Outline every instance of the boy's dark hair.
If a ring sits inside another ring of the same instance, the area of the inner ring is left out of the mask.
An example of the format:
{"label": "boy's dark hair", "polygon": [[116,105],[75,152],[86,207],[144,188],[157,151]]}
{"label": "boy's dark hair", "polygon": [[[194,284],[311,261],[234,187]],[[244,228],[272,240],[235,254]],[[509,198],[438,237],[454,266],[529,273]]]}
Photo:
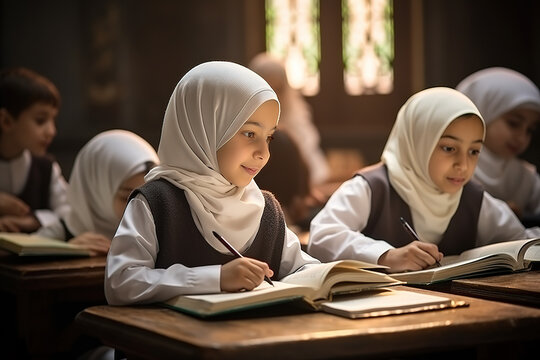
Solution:
{"label": "boy's dark hair", "polygon": [[2,70],[0,73],[0,109],[5,108],[11,116],[17,118],[21,112],[37,102],[44,102],[56,108],[60,107],[61,98],[58,90],[54,84],[47,78],[29,69],[22,67],[15,67]]}

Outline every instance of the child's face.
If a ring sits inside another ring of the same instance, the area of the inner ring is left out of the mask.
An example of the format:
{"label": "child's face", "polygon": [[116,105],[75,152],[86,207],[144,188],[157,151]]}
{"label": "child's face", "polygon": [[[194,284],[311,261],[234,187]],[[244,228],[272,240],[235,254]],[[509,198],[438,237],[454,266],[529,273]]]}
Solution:
{"label": "child's face", "polygon": [[118,221],[120,221],[128,201],[129,196],[133,190],[143,185],[145,181],[144,180],[145,172],[141,172],[132,176],[128,178],[122,182],[114,196],[113,201],[113,209],[115,214]]}
{"label": "child's face", "polygon": [[25,149],[29,150],[35,155],[41,156],[46,154],[48,148],[56,134],[56,127],[55,120],[58,113],[58,109],[46,103],[37,102],[21,112],[16,120],[8,114],[2,118],[2,131],[14,146],[11,156],[16,156]]}
{"label": "child's face", "polygon": [[515,157],[524,152],[530,144],[531,136],[540,120],[540,113],[527,109],[515,109],[493,120],[487,127],[485,145],[490,151],[501,158],[508,159]]}
{"label": "child's face", "polygon": [[279,109],[276,101],[267,101],[261,105],[230,140],[217,151],[218,166],[222,175],[232,184],[241,187],[247,186],[255,176],[266,164],[270,158],[269,147],[269,143],[276,129],[276,125]]}
{"label": "child's face", "polygon": [[478,160],[478,156],[482,146],[483,129],[483,125],[480,119],[474,115],[466,115],[457,118],[447,127],[434,149],[429,162],[429,173],[432,180],[441,192],[453,194],[463,187],[471,178],[475,169]]}

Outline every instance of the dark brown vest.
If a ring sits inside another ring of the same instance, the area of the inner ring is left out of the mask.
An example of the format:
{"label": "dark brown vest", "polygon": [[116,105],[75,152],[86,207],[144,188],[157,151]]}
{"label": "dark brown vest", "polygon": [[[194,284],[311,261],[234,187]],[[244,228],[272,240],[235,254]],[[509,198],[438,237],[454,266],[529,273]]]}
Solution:
{"label": "dark brown vest", "polygon": [[[403,228],[399,218],[402,217],[414,228],[409,207],[391,186],[389,181],[386,166],[382,164],[378,164],[361,170],[356,174],[363,177],[368,183],[372,191],[371,210],[366,228],[362,231],[365,235],[375,239],[384,240],[395,247],[403,247],[412,241]],[[445,255],[455,255],[475,246],[479,214],[483,198],[483,189],[476,183],[468,182],[463,189],[459,205],[446,230],[438,246],[440,251]]]}
{"label": "dark brown vest", "polygon": [[[208,244],[197,228],[192,217],[190,207],[183,190],[162,179],[147,183],[132,193],[131,198],[140,192],[147,200],[154,218],[155,229],[159,245],[159,252],[157,256],[155,268],[167,268],[173,264],[180,263],[188,267],[193,267],[226,263],[234,259],[232,255],[220,253]],[[280,266],[285,234],[285,224],[283,215],[280,205],[271,193],[263,191],[265,206],[259,230],[252,244],[242,255],[266,262],[274,272],[274,278],[278,275]]]}

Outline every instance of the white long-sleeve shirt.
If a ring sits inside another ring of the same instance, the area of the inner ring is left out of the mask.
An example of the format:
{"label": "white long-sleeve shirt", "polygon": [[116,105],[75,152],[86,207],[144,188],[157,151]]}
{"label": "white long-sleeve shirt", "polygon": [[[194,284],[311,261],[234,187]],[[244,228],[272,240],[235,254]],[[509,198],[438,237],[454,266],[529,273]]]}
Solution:
{"label": "white long-sleeve shirt", "polygon": [[[214,265],[189,268],[181,264],[175,264],[165,269],[158,269],[154,268],[159,248],[153,217],[146,199],[139,193],[128,204],[113,240],[108,254],[105,275],[105,293],[108,303],[115,305],[160,302],[182,294],[191,294],[214,293],[220,292],[220,279],[221,265]],[[320,262],[302,251],[297,236],[286,227],[286,232],[278,280],[306,265]]]}
{"label": "white long-sleeve shirt", "polygon": [[[60,166],[57,162],[53,162],[52,166],[51,177],[49,192],[49,202],[51,209],[40,209],[33,212],[43,228],[54,224],[59,223],[59,218],[66,214],[69,210],[69,205],[67,199],[67,189],[68,185],[62,174]],[[8,161],[0,160],[0,191],[12,194],[18,194],[22,192],[26,184],[32,159],[30,151],[26,150],[18,157]]]}
{"label": "white long-sleeve shirt", "polygon": [[[359,175],[345,182],[341,186],[331,197],[325,206],[315,217],[311,223],[308,253],[324,262],[342,259],[354,259],[377,264],[380,256],[394,247],[383,239],[373,239],[363,234],[362,230],[366,227],[371,209],[371,189],[365,179]],[[540,228],[525,229],[517,217],[505,203],[484,192],[484,196],[481,207],[478,222],[476,246],[482,246],[492,243],[540,236]]]}

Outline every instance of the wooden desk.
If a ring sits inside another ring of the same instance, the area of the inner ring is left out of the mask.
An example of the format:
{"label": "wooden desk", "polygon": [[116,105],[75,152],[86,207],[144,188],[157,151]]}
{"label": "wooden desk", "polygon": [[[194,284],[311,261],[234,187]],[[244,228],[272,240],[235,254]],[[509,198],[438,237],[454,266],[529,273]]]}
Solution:
{"label": "wooden desk", "polygon": [[[140,307],[124,307],[100,306],[87,308],[77,315],[76,322],[86,333],[100,339],[106,344],[124,352],[129,359],[277,359],[298,359],[381,358],[392,356],[414,356],[455,351],[471,351],[476,359],[479,352],[492,350],[496,356],[514,355],[526,356],[532,347],[532,341],[540,339],[540,309],[532,308],[465,297],[456,295],[451,297],[469,302],[470,307],[367,319],[352,320],[323,313],[299,313],[291,315],[273,315],[270,311],[260,310],[258,316],[250,318],[237,316],[211,320],[202,320],[168,309],[154,306]],[[420,288],[413,291],[426,292]]]}
{"label": "wooden desk", "polygon": [[523,272],[493,276],[454,280],[450,282],[450,293],[477,297],[481,298],[531,306],[540,308],[540,270]]}
{"label": "wooden desk", "polygon": [[[32,357],[46,357],[70,350],[77,334],[72,331],[73,320],[76,314],[87,306],[107,303],[102,292],[106,257],[78,258],[23,258],[4,252],[0,252],[0,284],[2,328],[2,339],[8,348],[8,354],[17,355],[23,350]],[[10,324],[6,319],[12,320]]]}

